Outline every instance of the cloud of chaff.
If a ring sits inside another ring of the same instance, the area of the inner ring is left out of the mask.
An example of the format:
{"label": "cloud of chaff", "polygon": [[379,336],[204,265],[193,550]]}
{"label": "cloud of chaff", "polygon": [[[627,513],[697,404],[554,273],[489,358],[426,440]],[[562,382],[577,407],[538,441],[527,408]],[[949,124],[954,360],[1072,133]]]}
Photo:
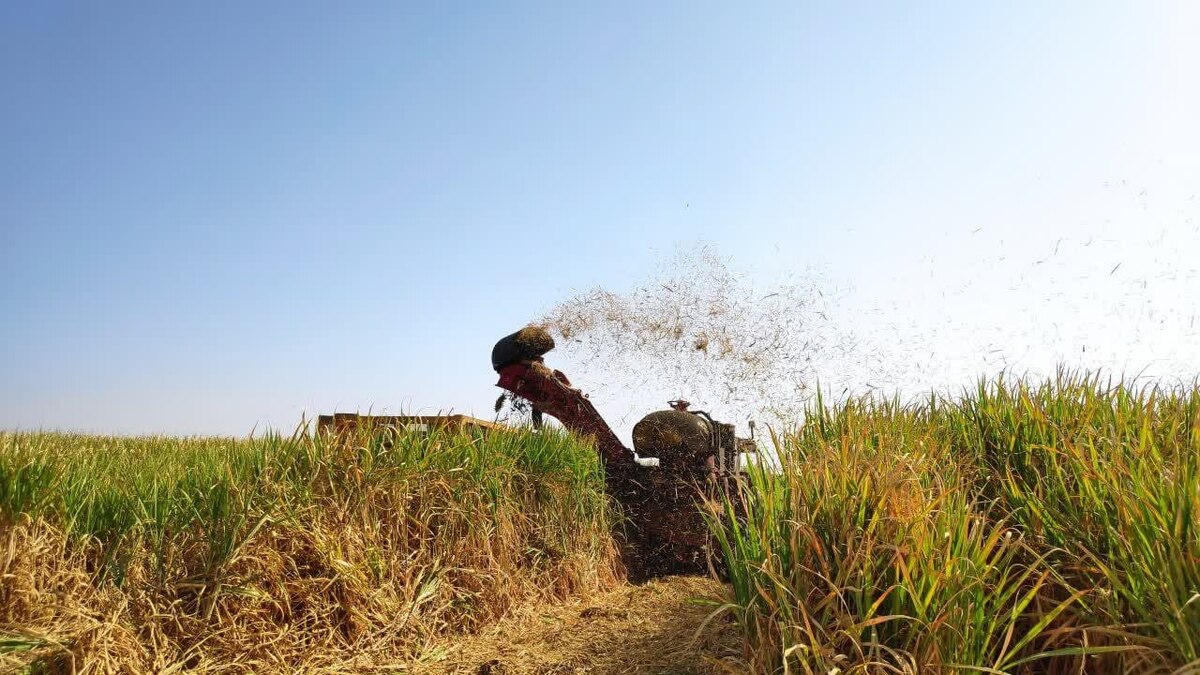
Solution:
{"label": "cloud of chaff", "polygon": [[768,285],[753,280],[749,274],[735,269],[709,246],[681,250],[639,284],[626,291],[597,288],[579,293],[558,304],[539,321],[559,342],[558,354],[571,360],[576,375],[600,388],[602,398],[637,398],[639,393],[653,392],[654,401],[666,395],[688,399],[699,406],[730,416],[729,421],[743,421],[752,417],[784,418],[795,415],[815,393],[817,365],[851,348],[852,343],[835,328],[829,309],[835,298],[814,270]]}

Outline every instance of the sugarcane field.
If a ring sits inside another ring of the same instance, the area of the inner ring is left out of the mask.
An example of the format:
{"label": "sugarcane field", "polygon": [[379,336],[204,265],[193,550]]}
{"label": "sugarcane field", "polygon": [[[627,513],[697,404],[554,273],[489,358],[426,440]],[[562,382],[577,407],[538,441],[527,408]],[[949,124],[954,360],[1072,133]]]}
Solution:
{"label": "sugarcane field", "polygon": [[0,674],[827,675],[1198,675],[1200,671],[1200,109],[1200,4],[1118,1],[1087,5],[1065,3],[441,4],[11,4],[0,7],[0,149],[0,317]]}

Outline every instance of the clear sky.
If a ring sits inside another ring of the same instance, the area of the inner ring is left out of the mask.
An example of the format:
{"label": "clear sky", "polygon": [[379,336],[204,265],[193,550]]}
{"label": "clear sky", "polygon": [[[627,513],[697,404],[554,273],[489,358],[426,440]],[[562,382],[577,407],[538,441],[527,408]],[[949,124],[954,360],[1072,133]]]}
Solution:
{"label": "clear sky", "polygon": [[[892,388],[951,385],[1006,367],[1044,369],[1060,363],[1189,378],[1200,371],[1200,4],[1192,2],[598,3],[318,3],[314,2],[68,3],[0,3],[0,428],[63,428],[105,432],[246,433],[257,425],[291,429],[304,413],[362,409],[489,413],[497,391],[488,360],[491,343],[578,289],[630,287],[676,246],[705,241],[763,280],[814,267],[838,290],[838,314],[861,340],[864,358],[826,365],[825,382]],[[612,416],[677,394],[664,391],[610,392],[596,402]]]}

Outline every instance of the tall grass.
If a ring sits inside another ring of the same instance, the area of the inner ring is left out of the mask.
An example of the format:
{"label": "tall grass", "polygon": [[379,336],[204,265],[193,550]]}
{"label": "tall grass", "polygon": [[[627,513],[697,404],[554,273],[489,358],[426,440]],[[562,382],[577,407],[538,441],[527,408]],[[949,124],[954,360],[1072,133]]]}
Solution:
{"label": "tall grass", "polygon": [[1044,384],[991,380],[955,399],[934,396],[911,405],[865,397],[830,406],[815,405],[798,428],[774,437],[782,471],[752,470],[743,489],[744,513],[729,504],[715,505],[709,521],[726,557],[733,589],[732,609],[746,633],[746,660],[754,672],[947,672],[965,669],[987,672],[1163,672],[1200,670],[1200,388],[1139,388],[1091,375],[1064,372]]}
{"label": "tall grass", "polygon": [[417,658],[445,632],[468,629],[506,613],[516,603],[596,590],[612,582],[617,572],[601,471],[594,449],[567,436],[516,431],[485,434],[388,434],[365,432],[350,440],[300,434],[240,440],[213,438],[119,438],[43,433],[0,433],[0,637],[23,647],[6,651],[0,638],[0,665],[70,664],[83,671],[190,669],[273,670],[367,668],[380,661]]}

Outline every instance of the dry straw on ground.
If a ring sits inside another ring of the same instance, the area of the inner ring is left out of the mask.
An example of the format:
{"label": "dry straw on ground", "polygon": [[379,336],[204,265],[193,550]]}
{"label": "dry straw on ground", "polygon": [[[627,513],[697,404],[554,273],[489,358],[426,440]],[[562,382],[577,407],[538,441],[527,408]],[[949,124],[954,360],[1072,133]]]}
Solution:
{"label": "dry straw on ground", "polygon": [[577,600],[552,607],[531,607],[470,638],[455,643],[443,652],[430,652],[430,660],[416,669],[417,675],[566,675],[581,674],[602,675],[671,673],[681,675],[746,672],[739,662],[741,640],[725,612],[714,615],[714,605],[697,601],[697,597],[723,598],[727,591],[714,580],[694,577],[669,577],[638,586],[626,586],[590,599]]}

